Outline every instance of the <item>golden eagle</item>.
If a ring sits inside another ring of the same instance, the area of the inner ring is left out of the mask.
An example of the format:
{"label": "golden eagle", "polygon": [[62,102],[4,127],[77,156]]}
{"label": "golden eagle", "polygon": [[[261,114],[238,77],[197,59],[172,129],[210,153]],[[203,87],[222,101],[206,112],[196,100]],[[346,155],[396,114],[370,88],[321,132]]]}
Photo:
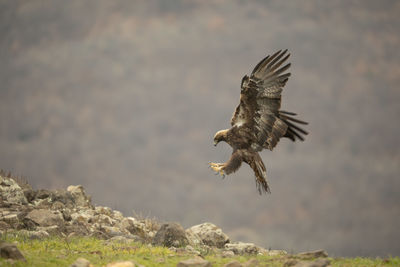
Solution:
{"label": "golden eagle", "polygon": [[258,152],[265,148],[272,150],[276,145],[282,136],[294,141],[299,140],[304,141],[304,135],[309,134],[303,129],[296,124],[308,124],[308,123],[294,118],[296,113],[280,110],[281,104],[281,95],[282,89],[288,80],[290,73],[284,73],[292,65],[289,63],[280,68],[280,66],[289,58],[290,54],[286,54],[287,50],[281,50],[271,55],[266,57],[256,65],[250,76],[245,75],[242,79],[241,86],[240,102],[233,115],[231,121],[231,128],[219,131],[215,134],[214,141],[215,146],[221,141],[225,141],[234,149],[230,159],[225,163],[209,163],[212,169],[223,176],[228,175],[238,170],[242,162],[249,164],[255,174],[257,190],[261,193],[270,191],[266,175],[266,169]]}

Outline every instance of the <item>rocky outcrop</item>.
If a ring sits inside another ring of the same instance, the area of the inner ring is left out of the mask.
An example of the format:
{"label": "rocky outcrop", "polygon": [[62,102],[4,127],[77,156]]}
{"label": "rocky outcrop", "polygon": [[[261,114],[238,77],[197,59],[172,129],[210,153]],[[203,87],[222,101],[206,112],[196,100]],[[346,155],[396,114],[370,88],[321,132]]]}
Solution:
{"label": "rocky outcrop", "polygon": [[[185,230],[182,226],[176,223],[165,223],[161,225],[154,220],[124,217],[122,213],[103,206],[96,206],[91,203],[91,197],[87,195],[84,188],[80,185],[70,186],[66,189],[52,190],[34,190],[26,183],[17,182],[12,178],[0,176],[0,233],[15,233],[33,239],[47,238],[51,235],[61,235],[67,237],[73,235],[93,236],[106,239],[110,242],[120,242],[127,243],[134,241],[142,243],[169,247],[173,251],[199,256],[210,252],[223,257],[232,257],[236,255],[284,255],[286,251],[268,250],[251,243],[234,242],[217,226],[208,222],[193,226]],[[296,259],[296,264],[307,259],[321,257],[325,252],[317,251],[309,254],[298,254]],[[196,260],[183,261],[180,266],[198,266],[199,258],[193,258]],[[76,264],[86,264],[82,261],[77,261]],[[208,266],[206,262],[202,262],[203,266]]]}

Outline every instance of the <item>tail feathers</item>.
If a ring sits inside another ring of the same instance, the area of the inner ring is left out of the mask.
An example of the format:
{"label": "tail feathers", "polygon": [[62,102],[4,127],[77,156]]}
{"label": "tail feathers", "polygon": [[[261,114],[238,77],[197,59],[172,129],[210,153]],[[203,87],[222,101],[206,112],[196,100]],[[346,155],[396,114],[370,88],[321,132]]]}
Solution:
{"label": "tail feathers", "polygon": [[299,140],[304,141],[304,136],[309,134],[309,133],[302,128],[295,124],[301,124],[306,125],[309,123],[298,119],[294,119],[296,118],[292,117],[297,115],[296,113],[284,111],[280,111],[279,114],[280,119],[285,122],[288,126],[287,130],[284,136],[285,137],[291,139],[294,143],[294,141]]}
{"label": "tail feathers", "polygon": [[250,164],[255,174],[256,182],[256,186],[260,194],[267,193],[271,193],[270,188],[267,181],[266,170],[265,166],[260,157],[258,153],[257,153],[252,164]]}

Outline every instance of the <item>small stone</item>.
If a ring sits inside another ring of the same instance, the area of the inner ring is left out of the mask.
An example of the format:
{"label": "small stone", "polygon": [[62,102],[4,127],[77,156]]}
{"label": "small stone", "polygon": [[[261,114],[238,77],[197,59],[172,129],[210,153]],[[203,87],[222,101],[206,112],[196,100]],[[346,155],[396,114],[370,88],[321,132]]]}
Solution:
{"label": "small stone", "polygon": [[42,230],[36,231],[30,231],[23,229],[24,230],[20,230],[19,233],[21,236],[25,236],[31,239],[41,239],[46,238],[50,236],[47,232]]}
{"label": "small stone", "polygon": [[57,225],[52,225],[54,226],[41,227],[37,227],[36,231],[42,231],[46,232],[51,235],[56,235],[60,234],[61,230],[60,232],[60,227]]}
{"label": "small stone", "polygon": [[70,265],[70,267],[90,267],[92,266],[88,260],[84,258],[78,258],[75,262]]}
{"label": "small stone", "polygon": [[133,262],[129,261],[122,261],[124,262],[120,262],[110,263],[105,266],[107,267],[135,267],[135,264]]}
{"label": "small stone", "polygon": [[252,243],[234,242],[236,243],[231,243],[225,244],[225,249],[233,251],[236,255],[254,254],[258,254],[259,250],[260,250],[259,247],[258,247]]}
{"label": "small stone", "polygon": [[16,245],[8,243],[1,243],[0,246],[0,256],[3,258],[17,260],[24,260],[25,262],[25,259],[21,252],[20,252],[16,246]]}
{"label": "small stone", "polygon": [[119,228],[110,226],[104,226],[106,225],[102,226],[101,225],[100,230],[104,233],[108,235],[106,236],[113,237],[118,236],[122,236],[125,234],[121,232]]}
{"label": "small stone", "polygon": [[176,247],[186,246],[188,244],[188,240],[186,236],[185,231],[182,226],[176,223],[167,223],[163,224],[154,237],[152,243],[153,245],[157,245],[169,247],[173,246]]}
{"label": "small stone", "polygon": [[235,255],[233,251],[227,250],[226,250],[222,252],[222,257],[226,258],[233,257]]}
{"label": "small stone", "polygon": [[211,267],[211,263],[210,262],[199,257],[195,257],[197,258],[194,258],[182,261],[177,264],[177,267]]}
{"label": "small stone", "polygon": [[242,265],[239,261],[233,260],[235,261],[232,261],[224,265],[224,267],[242,267]]}
{"label": "small stone", "polygon": [[266,254],[266,255],[271,256],[277,256],[286,255],[288,254],[287,251],[283,250],[268,250]]}
{"label": "small stone", "polygon": [[10,213],[6,215],[1,218],[3,221],[11,225],[13,225],[19,222],[18,215],[17,213]]}

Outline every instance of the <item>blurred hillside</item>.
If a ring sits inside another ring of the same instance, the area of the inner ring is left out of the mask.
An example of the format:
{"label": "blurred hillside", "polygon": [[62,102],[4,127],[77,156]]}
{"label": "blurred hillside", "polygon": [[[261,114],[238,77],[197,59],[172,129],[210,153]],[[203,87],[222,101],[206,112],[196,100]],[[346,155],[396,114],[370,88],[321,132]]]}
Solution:
{"label": "blurred hillside", "polygon": [[[233,238],[254,242],[266,247],[296,251],[323,248],[337,256],[371,256],[400,255],[400,206],[400,150],[399,145],[400,85],[400,1],[206,1],[104,1],[0,1],[0,167],[25,176],[36,188],[59,188],[82,183],[93,197],[95,203],[122,210],[127,216],[133,211],[165,220],[178,221],[186,227],[210,220],[220,226]],[[231,115],[238,102],[241,79],[262,57],[282,48],[291,50],[292,76],[284,89],[283,109],[296,112],[310,122],[307,142],[294,144],[284,139],[273,152],[262,152],[271,185],[272,195],[258,196],[252,171],[247,165],[221,181],[207,166],[208,161],[225,162],[232,152],[228,145],[211,146],[215,131],[228,127]]]}

